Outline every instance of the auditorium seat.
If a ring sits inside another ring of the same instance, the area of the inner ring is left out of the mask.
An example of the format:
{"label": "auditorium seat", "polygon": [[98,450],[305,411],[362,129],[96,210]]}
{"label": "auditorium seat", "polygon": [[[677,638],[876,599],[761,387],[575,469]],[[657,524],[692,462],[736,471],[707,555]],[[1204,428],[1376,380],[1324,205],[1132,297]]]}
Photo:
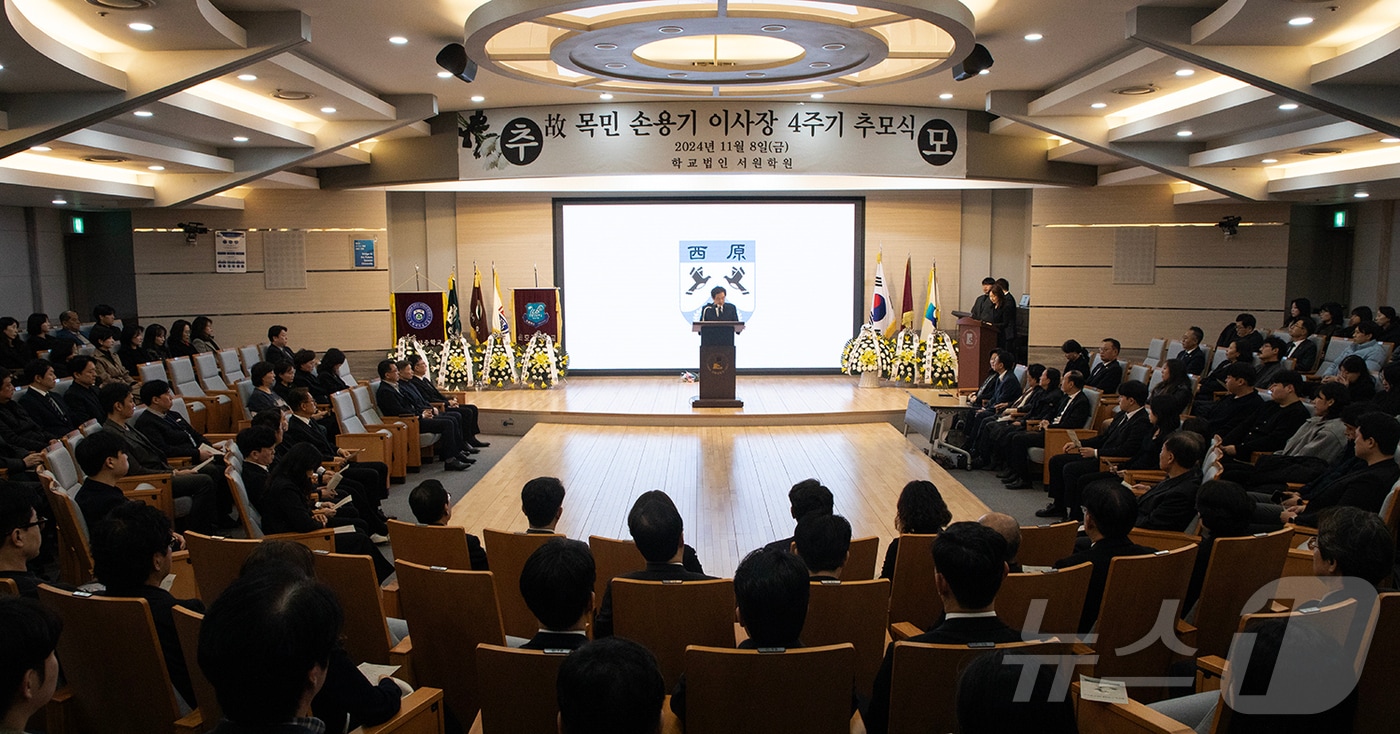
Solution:
{"label": "auditorium seat", "polygon": [[406,476],[405,450],[396,448],[395,434],[387,429],[371,429],[363,424],[354,409],[353,397],[348,389],[331,394],[332,408],[338,420],[340,431],[336,436],[336,447],[362,451],[360,458],[366,461],[378,461],[388,466],[391,482],[402,483]]}
{"label": "auditorium seat", "polygon": [[476,650],[477,678],[481,685],[481,707],[477,723],[482,734],[511,734],[533,732],[551,732],[556,730],[558,713],[556,683],[559,666],[568,653],[521,649],[481,643]]}
{"label": "auditorium seat", "polygon": [[526,560],[539,546],[552,539],[565,536],[554,534],[533,534],[508,532],[488,528],[483,530],[482,541],[495,575],[496,593],[505,634],[528,639],[539,630],[540,625],[525,603],[519,589],[519,580]]}
{"label": "auditorium seat", "polygon": [[687,682],[685,734],[769,734],[773,732],[801,732],[805,734],[847,734],[851,729],[851,691],[856,659],[854,646],[846,644],[771,652],[691,645],[684,650],[684,664]]}
{"label": "auditorium seat", "polygon": [[907,734],[956,731],[955,696],[959,674],[972,660],[992,650],[1004,650],[1010,660],[1017,654],[1044,656],[1058,656],[1069,652],[1067,643],[1034,641],[983,645],[945,645],[896,641],[894,645],[890,689],[888,734]]}
{"label": "auditorium seat", "polygon": [[217,354],[219,366],[223,374],[224,384],[233,385],[248,378],[248,374],[244,369],[239,357],[238,350],[234,348],[221,349]]}
{"label": "auditorium seat", "polygon": [[398,432],[402,431],[404,437],[402,445],[406,450],[407,466],[412,470],[421,467],[425,453],[431,456],[430,447],[442,438],[437,434],[422,432],[418,416],[396,416],[384,417],[378,410],[374,391],[377,387],[378,381],[373,381],[369,387],[361,385],[350,388],[356,412],[368,428],[386,428]]}
{"label": "auditorium seat", "polygon": [[70,585],[79,586],[88,583],[93,579],[93,562],[87,528],[80,510],[67,490],[59,488],[48,489],[48,501],[58,533],[58,556],[61,580]]}
{"label": "auditorium seat", "polygon": [[879,556],[879,538],[874,536],[851,539],[846,563],[842,570],[842,580],[847,581],[859,581],[875,579],[877,575]]}
{"label": "auditorium seat", "polygon": [[943,614],[942,601],[938,594],[934,579],[934,566],[931,549],[936,534],[901,534],[897,548],[894,574],[890,590],[889,613],[889,624],[909,623],[921,630],[928,630]]}
{"label": "auditorium seat", "polygon": [[1358,684],[1357,714],[1354,723],[1353,734],[1386,734],[1395,730],[1396,721],[1400,719],[1400,698],[1395,695],[1400,686],[1400,631],[1400,593],[1386,593],[1380,595],[1372,616],[1372,634]]}
{"label": "auditorium seat", "polygon": [[[188,530],[183,536],[193,565],[200,598],[211,604],[238,576],[243,563],[261,541],[210,536]],[[319,550],[331,551],[334,547],[333,530],[327,529],[310,533],[278,535],[273,539],[294,541],[303,544],[314,551]]]}
{"label": "auditorium seat", "polygon": [[262,351],[257,344],[251,344],[238,347],[238,352],[242,362],[242,370],[244,374],[250,375],[252,366],[262,360]]}
{"label": "auditorium seat", "polygon": [[883,660],[890,593],[890,581],[882,579],[850,581],[819,581],[811,584],[807,616],[799,638],[807,647],[851,643],[856,650],[855,681],[858,692],[869,698],[874,678]]}
{"label": "auditorium seat", "polygon": [[1053,524],[1020,527],[1021,540],[1017,559],[1022,565],[1039,566],[1052,566],[1055,562],[1072,554],[1079,523],[1075,521],[1067,521]]}
{"label": "auditorium seat", "polygon": [[358,663],[367,662],[382,665],[391,664],[390,656],[391,638],[383,609],[382,594],[375,572],[373,561],[368,556],[335,553],[325,550],[317,550],[313,553],[316,576],[334,591],[344,612],[344,626],[342,632],[342,642],[351,659]]}
{"label": "auditorium seat", "polygon": [[1196,655],[1226,655],[1241,614],[1260,611],[1256,609],[1245,609],[1245,603],[1258,589],[1280,577],[1293,534],[1291,529],[1285,528],[1271,533],[1233,538],[1220,538],[1213,541],[1207,569],[1194,610],[1182,610],[1183,614],[1192,613],[1190,620],[1196,631]]}
{"label": "auditorium seat", "polygon": [[1092,573],[1092,563],[1086,562],[1074,566],[1042,572],[1008,574],[997,594],[994,607],[999,618],[1012,628],[1031,633],[1057,635],[1064,639],[1072,638],[1077,631]]}
{"label": "auditorium seat", "polygon": [[617,578],[611,584],[614,635],[636,641],[649,649],[656,656],[668,691],[674,687],[685,665],[687,645],[733,648],[735,644],[735,602],[732,579],[675,582],[645,581]]}
{"label": "auditorium seat", "polygon": [[465,529],[460,527],[426,525],[390,519],[387,522],[394,558],[426,566],[436,566],[456,570],[472,570]]}
{"label": "auditorium seat", "polygon": [[588,542],[594,559],[596,574],[594,590],[595,594],[595,608],[600,608],[609,582],[614,578],[623,574],[644,569],[646,565],[646,561],[633,541],[591,535]]}
{"label": "auditorium seat", "polygon": [[175,627],[194,693],[199,702],[196,711],[201,721],[203,730],[208,731],[219,723],[223,715],[215,690],[198,663],[199,636],[204,615],[177,605],[172,610]]}

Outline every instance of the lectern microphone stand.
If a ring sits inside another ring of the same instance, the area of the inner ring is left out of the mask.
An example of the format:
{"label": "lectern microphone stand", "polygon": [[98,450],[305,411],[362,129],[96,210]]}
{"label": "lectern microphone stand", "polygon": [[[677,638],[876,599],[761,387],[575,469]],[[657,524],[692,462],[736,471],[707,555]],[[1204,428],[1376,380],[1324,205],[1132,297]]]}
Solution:
{"label": "lectern microphone stand", "polygon": [[[692,323],[692,330],[701,335],[699,378],[699,396],[691,400],[692,408],[743,408],[743,402],[735,398],[735,348],[732,343],[732,334],[742,333],[745,323],[740,321],[698,321]],[[710,333],[726,338],[727,344],[705,344]]]}

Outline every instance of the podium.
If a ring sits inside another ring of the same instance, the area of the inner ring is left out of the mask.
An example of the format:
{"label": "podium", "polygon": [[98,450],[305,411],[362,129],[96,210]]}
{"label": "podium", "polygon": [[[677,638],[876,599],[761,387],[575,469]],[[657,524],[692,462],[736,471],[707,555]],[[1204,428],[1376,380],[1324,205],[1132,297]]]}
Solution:
{"label": "podium", "polygon": [[[702,342],[700,349],[699,385],[700,395],[691,401],[692,408],[742,408],[744,404],[735,397],[735,348],[732,344],[720,345],[707,345]],[[745,324],[740,321],[698,321],[692,323],[692,331],[701,335],[710,330],[726,330],[737,334],[742,332]]]}
{"label": "podium", "polygon": [[979,388],[990,370],[989,359],[997,347],[999,328],[969,316],[964,316],[957,321],[958,346],[958,388]]}

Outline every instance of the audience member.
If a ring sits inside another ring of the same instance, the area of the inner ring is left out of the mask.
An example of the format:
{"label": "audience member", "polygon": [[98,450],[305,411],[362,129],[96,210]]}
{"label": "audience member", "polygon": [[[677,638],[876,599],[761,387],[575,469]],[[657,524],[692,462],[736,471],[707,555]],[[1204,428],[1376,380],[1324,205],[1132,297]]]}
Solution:
{"label": "audience member", "polygon": [[[1351,506],[1338,506],[1323,514],[1320,519],[1316,541],[1309,544],[1314,552],[1313,569],[1316,576],[1326,579],[1352,578],[1362,580],[1377,590],[1393,571],[1395,542],[1391,532],[1375,512]],[[1319,603],[1325,605],[1344,600],[1338,591],[1346,591],[1332,584],[1333,591]]]}
{"label": "audience member", "polygon": [[12,376],[7,370],[0,374],[0,439],[17,448],[29,451],[42,451],[52,439],[29,415],[25,409],[14,399],[15,387]]}
{"label": "audience member", "polygon": [[1259,457],[1254,463],[1232,462],[1229,469],[1222,478],[1239,483],[1247,487],[1280,482],[1307,482],[1321,475],[1346,449],[1348,440],[1342,417],[1350,402],[1349,394],[1341,385],[1329,383],[1321,386],[1313,399],[1314,415],[1306,420],[1280,450]]}
{"label": "audience member", "polygon": [[1282,326],[1286,328],[1299,318],[1311,319],[1313,311],[1310,299],[1306,298],[1296,298],[1289,302],[1291,303],[1283,318]]}
{"label": "audience member", "polygon": [[31,357],[24,343],[20,338],[20,331],[17,319],[9,316],[0,317],[0,368],[11,370],[20,370]]}
{"label": "audience member", "polygon": [[14,582],[21,596],[37,599],[39,584],[48,582],[32,572],[29,564],[39,556],[43,543],[42,530],[49,520],[40,515],[30,498],[23,493],[0,486],[0,579],[8,579]]}
{"label": "audience member", "polygon": [[1343,310],[1340,304],[1335,302],[1326,302],[1318,306],[1318,324],[1316,333],[1326,339],[1341,335],[1341,331],[1345,328]]}
{"label": "audience member", "polygon": [[29,386],[25,393],[16,401],[50,439],[59,439],[78,427],[56,390],[57,376],[51,363],[42,359],[32,359],[25,367],[22,380]]}
{"label": "audience member", "polygon": [[[672,499],[662,491],[654,490],[642,494],[635,502],[628,516],[628,529],[638,549],[647,562],[645,569],[622,574],[615,578],[655,581],[683,581],[706,580],[714,578],[705,574],[684,540],[684,522]],[[613,635],[611,587],[610,581],[594,622],[594,639]],[[684,562],[694,559],[693,566]]]}
{"label": "audience member", "polygon": [[403,398],[411,405],[413,410],[420,411],[422,415],[444,421],[451,425],[451,432],[460,450],[456,458],[469,465],[476,463],[471,454],[479,453],[479,449],[467,442],[468,431],[464,426],[469,424],[468,417],[465,411],[447,409],[445,400],[441,406],[434,405],[429,393],[424,391],[424,387],[429,381],[414,382],[411,363],[407,358],[395,362],[398,372],[397,387]]}
{"label": "audience member", "polygon": [[323,355],[317,367],[317,375],[324,392],[329,395],[342,390],[350,389],[349,385],[339,376],[339,368],[346,363],[346,355],[340,350],[336,348],[329,348]]}
{"label": "audience member", "polygon": [[1237,341],[1240,354],[1247,359],[1258,351],[1263,341],[1263,334],[1256,330],[1257,320],[1251,313],[1239,313],[1232,324],[1225,326],[1216,342],[1216,347],[1225,347],[1232,341]]}
{"label": "audience member", "polygon": [[243,458],[241,476],[249,503],[256,507],[261,504],[271,466],[276,459],[275,449],[279,440],[274,430],[263,426],[253,426],[240,431],[235,438],[235,443]]}
{"label": "audience member", "polygon": [[981,284],[982,292],[975,300],[969,314],[973,318],[985,322],[991,322],[994,316],[994,309],[990,295],[992,289],[996,284],[996,279],[989,276],[983,279]]}
{"label": "audience member", "polygon": [[88,335],[95,347],[91,356],[97,369],[99,385],[119,384],[132,385],[135,381],[115,355],[114,350],[118,333],[114,329],[100,325],[94,326]]}
{"label": "audience member", "polygon": [[1285,358],[1294,360],[1293,369],[1298,372],[1305,373],[1311,372],[1316,365],[1318,353],[1318,345],[1309,338],[1315,330],[1315,323],[1308,317],[1301,317],[1292,321],[1287,327],[1290,339],[1285,354]]}
{"label": "audience member", "polygon": [[1063,374],[1073,371],[1077,371],[1085,375],[1089,374],[1090,366],[1090,360],[1085,349],[1077,340],[1069,339],[1062,343],[1061,349],[1065,359],[1065,364],[1062,370]]}
{"label": "audience member", "polygon": [[[1069,680],[1060,680],[1062,666],[1046,663],[1023,663],[1016,660],[1016,654],[998,650],[979,655],[963,670],[958,679],[955,700],[958,731],[962,734],[1003,734],[1007,732],[1036,732],[1040,734],[1076,734],[1079,730],[1076,722],[1073,702],[1068,695]],[[1028,665],[1034,665],[1035,674],[1028,695],[1023,694]],[[1060,691],[1066,692],[1052,699]]]}
{"label": "audience member", "polygon": [[1378,513],[1386,495],[1400,477],[1400,467],[1394,460],[1397,444],[1400,440],[1400,424],[1392,417],[1374,411],[1359,418],[1354,450],[1356,457],[1365,462],[1366,466],[1338,479],[1316,494],[1304,505],[1294,505],[1285,509],[1280,515],[1280,521],[1316,528],[1321,512],[1336,506],[1356,507],[1374,513]]}
{"label": "audience member", "polygon": [[[423,525],[446,526],[451,514],[451,495],[438,480],[430,479],[419,483],[409,494],[409,505],[417,522]],[[488,557],[478,537],[470,533],[464,533],[472,571],[489,571]]]}
{"label": "audience member", "polygon": [[1144,494],[1138,497],[1136,527],[1144,529],[1183,532],[1195,516],[1196,496],[1202,480],[1199,466],[1205,447],[1198,435],[1184,431],[1177,431],[1167,436],[1159,452],[1159,469],[1167,474],[1165,479],[1150,487],[1139,484],[1135,488],[1147,489]]}
{"label": "audience member", "polygon": [[[996,615],[993,604],[997,593],[1008,571],[1005,560],[1007,552],[1005,539],[997,530],[972,522],[958,522],[947,527],[934,541],[932,549],[935,567],[934,581],[945,611],[943,621],[923,634],[909,638],[910,642],[940,644],[1008,643],[1022,641],[1021,633],[1005,624]],[[883,734],[887,729],[895,643],[890,643],[873,684],[869,713],[865,721],[869,734]]]}
{"label": "audience member", "polygon": [[[940,534],[952,519],[951,513],[936,486],[928,480],[914,480],[905,485],[897,501],[895,527],[900,534]],[[880,578],[892,580],[896,569],[899,539],[895,537],[890,542],[881,567]]]}
{"label": "audience member", "polygon": [[1181,338],[1183,349],[1174,358],[1181,361],[1184,373],[1199,376],[1204,375],[1208,362],[1207,355],[1200,345],[1204,338],[1204,331],[1199,327],[1193,325],[1187,329]]}
{"label": "audience member", "polygon": [[296,370],[293,382],[293,386],[305,388],[311,395],[317,404],[330,404],[329,395],[322,384],[317,378],[315,371],[317,360],[315,352],[308,349],[301,349],[294,354],[292,362]]}
{"label": "audience member", "polygon": [[277,380],[277,365],[266,361],[259,361],[250,368],[250,375],[254,388],[246,402],[246,406],[249,411],[254,413],[266,410],[290,410],[289,403],[274,391],[273,387]]}
{"label": "audience member", "polygon": [[1356,306],[1350,312],[1346,326],[1339,335],[1354,338],[1357,330],[1362,323],[1373,322],[1373,313],[1371,308],[1367,306]]}
{"label": "audience member", "polygon": [[100,423],[106,420],[106,413],[101,404],[97,389],[98,376],[96,366],[91,357],[82,355],[72,358],[68,363],[73,382],[62,396],[76,426],[80,426],[89,420],[95,420]]}
{"label": "audience member", "polygon": [[1382,389],[1372,402],[1376,409],[1390,415],[1400,415],[1400,362],[1392,361],[1381,370],[1382,384]]}
{"label": "audience member", "polygon": [[1195,499],[1195,509],[1200,517],[1200,540],[1192,574],[1181,609],[1184,616],[1190,613],[1198,599],[1208,567],[1215,540],[1219,538],[1244,537],[1251,534],[1250,528],[1256,502],[1238,483],[1221,480],[1213,480],[1201,484]]}
{"label": "audience member", "polygon": [[144,330],[138,324],[127,324],[121,331],[117,355],[123,367],[131,377],[135,378],[139,376],[138,365],[146,361],[143,347],[144,341]]}
{"label": "audience member", "polygon": [[650,651],[636,642],[619,638],[607,638],[593,641],[574,651],[561,663],[557,679],[559,734],[659,734],[661,727],[661,710],[666,694],[665,685],[656,660]]}
{"label": "audience member", "polygon": [[1375,322],[1367,320],[1356,325],[1351,336],[1352,342],[1338,357],[1337,362],[1327,363],[1316,372],[1321,378],[1338,374],[1339,362],[1349,356],[1358,356],[1364,360],[1367,373],[1374,372],[1381,369],[1384,356],[1384,345],[1374,338],[1380,330]]}
{"label": "audience member", "polygon": [[1100,483],[1088,487],[1083,498],[1084,529],[1091,546],[1056,562],[1054,568],[1067,568],[1087,561],[1093,564],[1092,572],[1078,631],[1083,634],[1089,632],[1097,620],[1111,561],[1116,556],[1151,555],[1156,550],[1133,543],[1128,537],[1137,518],[1137,501],[1131,491],[1120,484]]}
{"label": "audience member", "polygon": [[[1012,436],[1025,432],[1023,427],[1056,417],[1065,402],[1065,395],[1061,388],[1062,379],[1060,371],[1054,368],[1045,368],[1038,376],[1037,387],[1024,406],[1014,411],[1009,410],[994,422],[988,423],[980,432],[972,451],[971,469],[988,468],[1007,470],[1002,449]],[[1028,370],[1029,375],[1039,365],[1033,365]]]}
{"label": "audience member", "polygon": [[86,476],[74,498],[86,524],[90,529],[107,516],[112,509],[128,501],[121,489],[117,487],[117,482],[129,472],[129,461],[125,442],[117,435],[102,430],[81,441],[75,449],[76,463]]}
{"label": "audience member", "polygon": [[1002,462],[1007,469],[997,476],[1009,487],[1029,488],[1028,450],[1033,447],[1043,447],[1045,438],[1044,429],[1051,428],[1082,429],[1091,418],[1092,406],[1083,391],[1085,376],[1077,371],[1066,372],[1061,382],[1062,397],[1059,405],[1046,417],[1037,422],[1027,421],[1027,430],[1022,432],[1010,432],[1001,449]]}
{"label": "audience member", "polygon": [[1271,452],[1281,449],[1292,435],[1308,420],[1309,414],[1298,395],[1303,383],[1302,377],[1295,372],[1286,370],[1277,374],[1269,387],[1271,400],[1267,401],[1252,415],[1220,438],[1221,449],[1227,458],[1222,462],[1228,469],[1231,465],[1230,459],[1245,463],[1257,452]]}
{"label": "audience member", "polygon": [[209,445],[209,441],[174,409],[174,394],[168,382],[156,379],[143,383],[140,391],[141,401],[148,407],[135,422],[136,429],[148,439],[164,457],[180,457],[188,459],[200,474],[209,477],[215,488],[215,497],[218,510],[217,521],[222,528],[236,527],[237,523],[229,518],[233,503],[224,474],[225,465],[222,451]]}
{"label": "audience member", "polygon": [[[794,484],[788,492],[791,517],[799,522],[805,515],[813,513],[831,514],[834,510],[834,499],[830,490],[813,477]],[[788,550],[795,538],[791,536],[771,542],[763,547]]]}
{"label": "audience member", "polygon": [[56,343],[55,339],[50,335],[51,325],[47,314],[35,312],[29,316],[27,322],[25,347],[32,358],[48,357],[45,353],[51,351]]}
{"label": "audience member", "polygon": [[[1226,390],[1225,384],[1226,372],[1233,364],[1247,364],[1253,369],[1253,361],[1251,356],[1243,354],[1237,341],[1232,341],[1226,346],[1225,359],[1212,367],[1209,373],[1199,381],[1197,393],[1197,403],[1198,409],[1203,403],[1207,404],[1214,399],[1215,394]],[[1257,382],[1257,372],[1255,376]]]}
{"label": "audience member", "polygon": [[444,463],[444,468],[449,471],[464,471],[469,468],[471,459],[464,454],[460,429],[455,422],[433,416],[431,407],[423,408],[416,406],[412,396],[398,385],[399,375],[397,364],[393,360],[385,359],[378,364],[378,372],[381,382],[377,392],[377,403],[382,415],[387,417],[400,416],[417,416],[422,432],[440,434],[435,449],[438,456]]}
{"label": "audience member", "polygon": [[352,495],[361,516],[370,524],[372,532],[379,533],[385,532],[380,501],[388,496],[389,472],[388,466],[382,462],[359,460],[357,452],[335,446],[322,425],[316,421],[317,408],[314,400],[304,388],[295,388],[289,393],[293,411],[289,418],[279,411],[268,411],[277,417],[278,423],[285,422],[282,445],[287,449],[297,445],[308,444],[314,447],[323,462],[334,462],[340,467],[334,472],[321,473],[317,479],[322,483],[329,482],[336,473],[343,475],[337,493]]}
{"label": "audience member", "polygon": [[1108,462],[1108,471],[1092,471],[1096,466],[1086,464],[1081,466],[1091,471],[1076,474],[1073,480],[1066,476],[1064,505],[1071,508],[1070,517],[1080,519],[1073,509],[1079,506],[1079,498],[1088,484],[1097,481],[1120,481],[1125,471],[1148,470],[1154,471],[1163,470],[1161,452],[1168,437],[1180,428],[1179,408],[1176,399],[1169,395],[1159,394],[1149,398],[1147,410],[1152,429],[1133,453],[1125,457],[1105,458],[1099,463]]}
{"label": "audience member", "polygon": [[1256,368],[1257,374],[1257,383],[1270,385],[1275,375],[1285,369],[1282,361],[1287,345],[1282,339],[1276,336],[1270,336],[1264,340],[1259,349]]}
{"label": "audience member", "polygon": [[291,362],[278,362],[273,364],[276,377],[272,385],[273,393],[286,402],[290,391],[294,386],[296,369]]}
{"label": "audience member", "polygon": [[267,332],[269,344],[264,353],[264,360],[271,363],[295,364],[295,352],[288,347],[288,330],[286,326],[278,324],[269,327]]}
{"label": "audience member", "polygon": [[1086,385],[1100,390],[1105,394],[1112,394],[1116,393],[1123,376],[1123,365],[1117,361],[1121,350],[1121,343],[1115,338],[1106,338],[1102,341],[1099,351],[1100,362],[1093,367],[1086,377]]}
{"label": "audience member", "polygon": [[183,539],[173,532],[168,517],[158,509],[140,502],[123,502],[112,509],[104,519],[90,526],[94,576],[105,586],[105,596],[144,599],[148,605],[172,685],[186,704],[193,709],[197,702],[174,623],[173,608],[179,606],[202,614],[206,609],[198,599],[177,599],[161,586],[172,570],[172,552],[183,547]]}
{"label": "audience member", "polygon": [[170,356],[175,358],[189,356],[193,356],[197,351],[192,342],[192,331],[190,322],[182,319],[172,323],[167,344]]}
{"label": "audience member", "polygon": [[989,358],[990,374],[977,393],[969,402],[978,406],[984,411],[993,411],[1010,404],[1020,395],[1021,387],[1014,374],[1015,358],[1007,349],[996,349]]}
{"label": "audience member", "polygon": [[74,359],[79,347],[74,342],[63,340],[54,340],[46,358],[53,364],[56,373],[59,378],[70,377],[74,374],[70,360]]}
{"label": "audience member", "polygon": [[1219,400],[1214,401],[1208,396],[1196,402],[1192,414],[1207,419],[1211,432],[1211,436],[1228,434],[1255,414],[1264,404],[1264,400],[1254,388],[1257,375],[1253,365],[1243,362],[1233,362],[1225,364],[1220,372],[1223,381],[1221,386],[1227,394]]}
{"label": "audience member", "polygon": [[455,398],[443,395],[428,375],[428,365],[421,355],[415,353],[408,356],[411,375],[407,378],[418,390],[420,394],[430,403],[443,403],[447,412],[461,416],[461,427],[467,447],[476,453],[475,449],[489,447],[489,442],[482,441],[478,436],[480,432],[478,408],[474,405],[460,402]]}
{"label": "audience member", "polygon": [[1018,559],[1021,540],[1021,532],[1019,524],[1014,517],[1008,514],[997,512],[985,513],[977,522],[996,531],[1002,536],[1006,543],[1006,555],[1005,559],[1008,569],[1008,573],[1022,573],[1022,565]]}
{"label": "audience member", "polygon": [[1025,384],[1020,393],[1012,402],[995,404],[989,409],[976,411],[968,420],[964,446],[974,454],[970,468],[974,470],[982,468],[985,462],[981,461],[977,449],[983,442],[983,434],[999,421],[1007,417],[1024,414],[1028,408],[1044,391],[1040,381],[1046,369],[1040,364],[1032,364],[1027,367]]}
{"label": "audience member", "polygon": [[1186,410],[1190,404],[1193,396],[1193,388],[1190,381],[1188,372],[1183,362],[1177,358],[1165,360],[1161,368],[1163,376],[1161,381],[1149,391],[1149,399],[1161,396],[1169,398],[1174,409],[1172,412],[1178,415]]}
{"label": "audience member", "polygon": [[587,626],[595,600],[594,586],[596,578],[595,562],[587,543],[558,537],[545,543],[531,554],[523,567],[519,581],[519,590],[527,606],[542,626],[538,633],[521,647],[536,650],[574,650],[588,643]]}
{"label": "audience member", "polygon": [[1323,378],[1323,384],[1336,383],[1345,386],[1352,402],[1370,402],[1375,396],[1377,391],[1375,382],[1369,370],[1366,362],[1361,356],[1353,354],[1345,357],[1336,365],[1337,370],[1335,375]]}
{"label": "audience member", "polygon": [[0,638],[0,696],[0,731],[18,733],[24,731],[30,719],[43,709],[53,696],[59,681],[59,667],[55,652],[62,625],[54,613],[33,599],[0,596],[0,628],[6,631]]}
{"label": "audience member", "polygon": [[60,328],[53,335],[54,339],[69,341],[79,346],[92,346],[92,342],[82,333],[80,318],[77,312],[72,310],[66,310],[60,313]]}
{"label": "audience member", "polygon": [[157,323],[153,323],[146,327],[142,342],[141,354],[139,358],[139,362],[162,362],[172,356],[167,345],[168,333],[166,327]]}
{"label": "audience member", "polygon": [[1394,307],[1388,306],[1382,306],[1377,309],[1375,318],[1379,331],[1375,337],[1376,341],[1395,344],[1400,338],[1400,320]]}
{"label": "audience member", "polygon": [[806,514],[799,520],[795,534],[789,549],[766,546],[763,550],[789,550],[799,557],[807,568],[810,580],[816,582],[828,581],[839,582],[849,556],[852,532],[850,523],[842,516],[829,513],[814,512]]}
{"label": "audience member", "polygon": [[521,490],[521,508],[528,521],[527,534],[557,534],[557,525],[562,513],[562,507],[566,491],[561,481],[553,477],[537,477],[527,482]]}
{"label": "audience member", "polygon": [[220,348],[213,336],[214,331],[211,319],[205,316],[200,316],[195,318],[191,326],[190,335],[190,343],[196,353],[217,353]]}
{"label": "audience member", "polygon": [[[1093,437],[1081,440],[1077,446],[1073,441],[1064,443],[1060,454],[1046,457],[1050,481],[1046,488],[1052,500],[1046,508],[1035,513],[1039,517],[1056,518],[1073,517],[1078,520],[1078,505],[1070,504],[1066,488],[1076,486],[1080,476],[1098,471],[1099,456],[1134,456],[1154,430],[1148,411],[1144,410],[1147,401],[1148,387],[1140,381],[1130,380],[1119,386],[1119,411],[1107,429]],[[1030,488],[1023,483],[1008,488]]]}

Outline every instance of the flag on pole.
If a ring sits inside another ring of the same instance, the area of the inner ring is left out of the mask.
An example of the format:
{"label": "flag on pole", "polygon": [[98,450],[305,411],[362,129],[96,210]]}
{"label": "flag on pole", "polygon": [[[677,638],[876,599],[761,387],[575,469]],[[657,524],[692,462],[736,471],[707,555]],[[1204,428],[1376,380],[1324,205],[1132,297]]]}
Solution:
{"label": "flag on pole", "polygon": [[471,298],[469,317],[472,339],[475,344],[484,343],[490,334],[490,323],[487,318],[484,303],[484,298],[481,285],[481,274],[474,264],[474,283]]}
{"label": "flag on pole", "polygon": [[459,302],[454,268],[449,278],[448,303],[446,322],[447,337],[449,340],[462,335],[462,325],[460,317]]}
{"label": "flag on pole", "polygon": [[511,330],[506,308],[501,292],[499,282],[499,277],[493,264],[494,298],[494,310],[496,314],[496,322],[494,331],[498,331],[508,336],[510,335]]}
{"label": "flag on pole", "polygon": [[930,268],[927,287],[927,299],[921,331],[921,338],[927,340],[938,328],[938,320],[939,310],[937,302],[936,285],[936,264]]}
{"label": "flag on pole", "polygon": [[906,270],[904,276],[903,292],[899,317],[893,321],[886,331],[886,337],[892,337],[903,327],[913,327],[913,311],[912,272],[912,255],[906,261]]}
{"label": "flag on pole", "polygon": [[877,257],[877,263],[870,315],[870,323],[883,332],[892,321],[889,306],[889,297],[884,278],[882,259],[882,252]]}

